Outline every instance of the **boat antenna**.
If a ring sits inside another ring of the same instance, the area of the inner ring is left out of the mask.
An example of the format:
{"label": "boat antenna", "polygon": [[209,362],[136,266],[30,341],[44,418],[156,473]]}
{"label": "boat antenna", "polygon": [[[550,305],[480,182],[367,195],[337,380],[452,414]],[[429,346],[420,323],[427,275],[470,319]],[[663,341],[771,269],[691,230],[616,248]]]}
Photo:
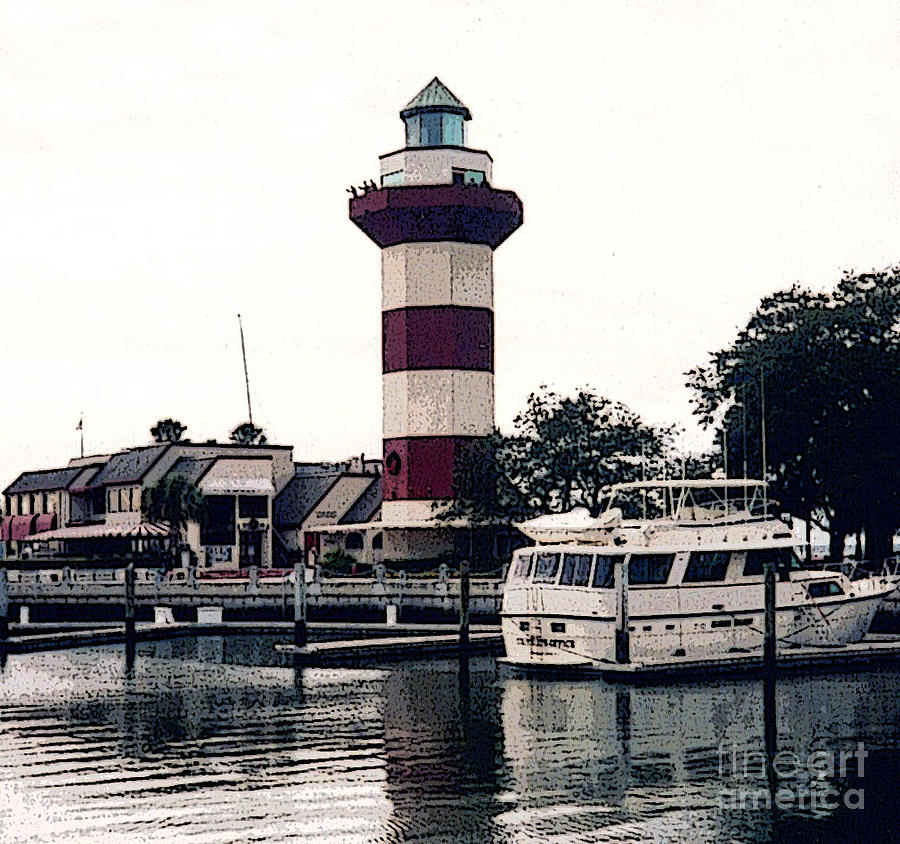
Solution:
{"label": "boat antenna", "polygon": [[241,342],[243,365],[244,370],[249,421],[251,426],[253,426],[252,410],[250,394],[249,380],[244,335],[242,325],[241,315],[238,314],[239,327]]}
{"label": "boat antenna", "polygon": [[[642,483],[646,483],[646,451],[645,444],[642,440],[641,445],[641,479]],[[647,515],[647,492],[646,487],[642,487],[641,491],[642,503],[642,519],[646,521]]]}
{"label": "boat antenna", "polygon": [[742,459],[743,479],[744,483],[743,490],[743,499],[744,509],[746,512],[747,506],[747,484],[748,472],[747,449],[746,412],[746,381],[742,380],[741,389],[741,412],[742,434]]}
{"label": "boat antenna", "polygon": [[764,505],[764,516],[768,516],[767,479],[767,453],[766,430],[766,416],[765,393],[764,370],[761,362],[760,364],[760,408],[761,418],[760,422],[761,426],[761,453]]}

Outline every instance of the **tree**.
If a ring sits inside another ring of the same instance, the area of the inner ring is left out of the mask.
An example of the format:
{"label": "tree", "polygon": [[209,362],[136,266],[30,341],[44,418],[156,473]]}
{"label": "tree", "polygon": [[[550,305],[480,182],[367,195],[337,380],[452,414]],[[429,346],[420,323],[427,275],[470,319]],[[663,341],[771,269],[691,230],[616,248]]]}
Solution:
{"label": "tree", "polygon": [[605,489],[611,484],[652,475],[668,455],[673,430],[650,427],[625,406],[582,389],[574,398],[562,397],[544,388],[529,397],[527,407],[515,420],[515,433],[506,436],[495,430],[489,437],[475,441],[457,461],[454,474],[453,501],[440,505],[439,519],[468,518],[476,524],[506,525],[549,511],[566,511],[579,504],[588,508],[594,516],[599,514]]}
{"label": "tree", "polygon": [[255,445],[264,445],[267,441],[262,428],[258,428],[250,422],[246,422],[239,425],[231,432],[230,439],[238,444],[246,446]]}
{"label": "tree", "polygon": [[173,443],[180,440],[187,427],[178,421],[169,418],[159,420],[150,430],[152,436],[155,442],[160,443],[168,442]]}
{"label": "tree", "polygon": [[604,491],[612,484],[651,476],[648,467],[659,465],[670,448],[674,429],[656,428],[644,423],[640,416],[622,404],[582,388],[574,398],[562,397],[544,387],[541,392],[530,395],[526,410],[515,419],[517,435],[516,449],[520,458],[520,489],[543,511],[566,511],[577,505],[585,506],[594,516],[599,515]]}
{"label": "tree", "polygon": [[[711,354],[708,363],[688,372],[688,386],[694,390],[695,411],[705,425],[720,424],[719,442],[732,475],[765,475],[780,506],[808,522],[820,513],[828,520],[831,558],[841,556],[846,534],[865,530],[867,557],[878,560],[891,553],[893,532],[900,523],[900,355],[900,271],[893,269],[878,273],[848,275],[829,293],[815,293],[798,286],[766,296],[731,346]],[[766,457],[762,453],[763,429],[766,435]]]}
{"label": "tree", "polygon": [[156,484],[145,491],[142,500],[142,511],[147,520],[167,522],[170,526],[173,545],[173,551],[183,544],[184,536],[188,523],[200,521],[204,513],[204,501],[203,494],[191,479],[179,472],[163,476]]}

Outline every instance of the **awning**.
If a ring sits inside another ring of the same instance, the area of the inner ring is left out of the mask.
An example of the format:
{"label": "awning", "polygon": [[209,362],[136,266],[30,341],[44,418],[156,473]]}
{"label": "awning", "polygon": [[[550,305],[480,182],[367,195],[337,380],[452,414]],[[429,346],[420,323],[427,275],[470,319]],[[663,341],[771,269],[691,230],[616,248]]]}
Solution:
{"label": "awning", "polygon": [[0,540],[7,541],[10,539],[13,516],[5,516],[0,523]]}
{"label": "awning", "polygon": [[231,477],[214,477],[200,481],[200,487],[205,494],[235,494],[274,495],[276,490],[271,480],[267,478],[259,478],[247,477],[243,478]]}
{"label": "awning", "polygon": [[57,515],[54,513],[49,514],[39,514],[36,519],[33,531],[36,534],[56,529],[58,525]]}
{"label": "awning", "polygon": [[27,538],[36,541],[118,538],[163,538],[171,535],[171,528],[165,523],[146,522],[135,523],[107,524],[75,525],[52,530]]}
{"label": "awning", "polygon": [[7,538],[13,540],[20,540],[24,539],[30,534],[34,532],[34,528],[38,517],[37,515],[20,515],[16,516],[12,516],[9,525]]}

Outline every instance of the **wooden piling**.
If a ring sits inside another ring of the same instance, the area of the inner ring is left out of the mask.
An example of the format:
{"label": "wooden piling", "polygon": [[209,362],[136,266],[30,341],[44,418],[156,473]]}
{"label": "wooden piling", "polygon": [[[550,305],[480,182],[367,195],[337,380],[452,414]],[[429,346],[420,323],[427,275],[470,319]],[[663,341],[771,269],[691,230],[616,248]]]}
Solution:
{"label": "wooden piling", "polygon": [[764,668],[767,674],[771,673],[774,677],[777,658],[776,609],[776,577],[774,564],[766,564],[764,576],[764,639],[763,648]]}
{"label": "wooden piling", "polygon": [[461,653],[468,652],[470,641],[469,631],[470,625],[470,615],[469,611],[470,595],[470,565],[468,560],[463,560],[460,565],[460,594],[459,617],[459,648]]}
{"label": "wooden piling", "polygon": [[135,588],[135,572],[133,563],[127,566],[124,573],[124,616],[126,661],[129,665],[133,664],[136,646],[136,632],[135,613],[136,609]]}
{"label": "wooden piling", "polygon": [[767,777],[770,785],[774,789],[778,780],[774,767],[774,762],[777,751],[776,677],[777,663],[776,592],[776,579],[775,564],[769,563],[765,565],[764,582],[764,603],[763,684],[763,714]]}
{"label": "wooden piling", "polygon": [[305,566],[301,561],[294,564],[294,646],[299,647],[305,647],[308,639],[307,626],[307,598],[305,574]]}
{"label": "wooden piling", "polygon": [[9,600],[8,577],[7,572],[5,568],[0,568],[0,641],[4,641],[8,638],[9,628]]}
{"label": "wooden piling", "polygon": [[615,558],[614,569],[614,587],[616,598],[615,654],[615,661],[620,664],[626,664],[630,662],[630,644],[628,598],[628,573],[624,555],[620,555]]}

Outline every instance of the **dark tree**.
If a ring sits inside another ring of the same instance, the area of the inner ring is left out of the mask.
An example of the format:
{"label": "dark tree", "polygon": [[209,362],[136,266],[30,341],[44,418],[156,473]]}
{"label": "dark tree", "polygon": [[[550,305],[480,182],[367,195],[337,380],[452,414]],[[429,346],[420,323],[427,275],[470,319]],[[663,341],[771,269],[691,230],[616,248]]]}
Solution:
{"label": "dark tree", "polygon": [[[722,419],[718,442],[723,446],[730,476],[767,476],[776,499],[785,510],[810,522],[820,513],[828,522],[832,559],[842,554],[845,535],[865,530],[867,557],[876,560],[891,555],[893,533],[900,523],[900,468],[897,461],[900,445],[900,269],[845,277],[833,291],[821,295],[797,286],[765,298],[732,345],[711,355],[708,363],[688,373],[688,384],[694,391],[695,410],[704,424],[711,425],[717,412]],[[762,460],[763,430],[766,444],[765,467]]]}
{"label": "dark tree", "polygon": [[169,442],[173,443],[180,440],[187,427],[177,420],[169,418],[159,420],[150,430],[152,436],[155,442],[160,443]]}
{"label": "dark tree", "polygon": [[236,443],[247,446],[254,445],[264,445],[267,441],[262,428],[258,428],[250,422],[239,424],[231,433],[229,438]]}

